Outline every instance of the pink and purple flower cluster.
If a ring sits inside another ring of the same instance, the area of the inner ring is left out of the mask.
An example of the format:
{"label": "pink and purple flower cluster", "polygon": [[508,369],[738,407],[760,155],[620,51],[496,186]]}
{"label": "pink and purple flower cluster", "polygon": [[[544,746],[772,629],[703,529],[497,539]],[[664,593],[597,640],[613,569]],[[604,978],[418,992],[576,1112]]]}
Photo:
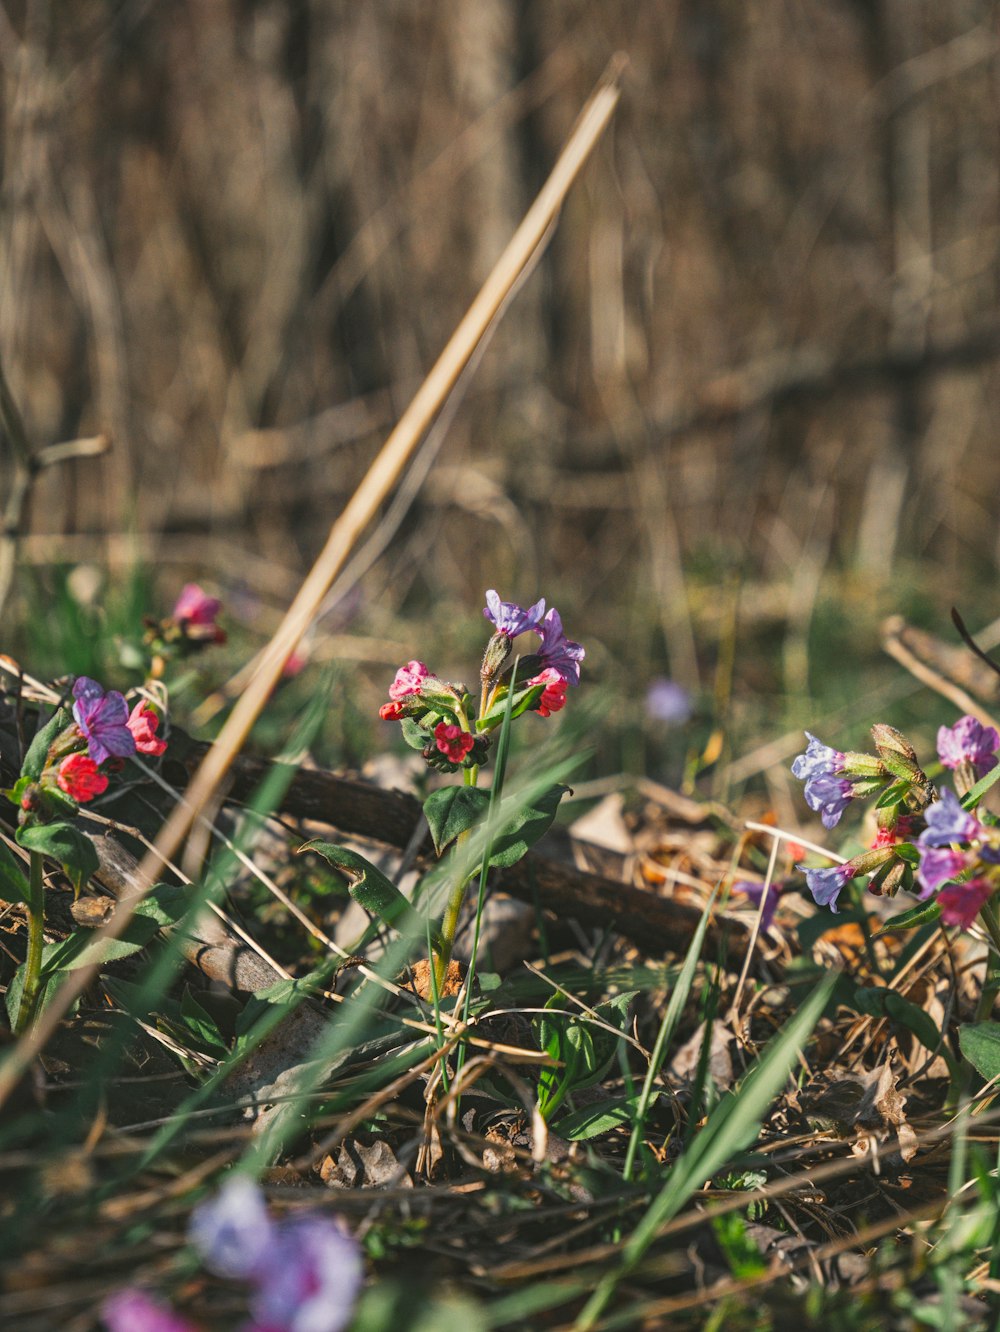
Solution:
{"label": "pink and purple flower cluster", "polygon": [[808,749],[792,763],[792,773],[805,782],[805,800],[828,828],[834,826],[852,799],[880,791],[878,830],[871,850],[833,867],[800,866],[815,902],[836,911],[839,895],[852,878],[868,878],[869,892],[894,893],[902,886],[923,901],[934,901],[945,924],[968,928],[1000,885],[1000,830],[991,819],[976,817],[972,786],[997,767],[1000,733],[967,715],[950,727],[941,726],[936,739],[941,765],[954,772],[963,800],[951,789],[935,790],[920,767],[910,744],[897,732],[883,724],[873,728],[878,756],[839,753],[808,735]]}
{"label": "pink and purple flower cluster", "polygon": [[[246,1176],[235,1176],[225,1183],[216,1197],[194,1210],[188,1236],[207,1269],[219,1277],[245,1282],[251,1287],[250,1320],[241,1332],[340,1332],[349,1325],[364,1277],[360,1246],[334,1218],[314,1212],[273,1221],[258,1186]],[[129,1288],[106,1301],[101,1314],[108,1332],[196,1332],[195,1326],[144,1291]]]}
{"label": "pink and purple flower cluster", "polygon": [[585,649],[565,634],[559,612],[542,599],[528,608],[502,600],[495,589],[488,590],[483,614],[496,630],[488,643],[480,675],[482,687],[478,703],[463,685],[451,684],[434,676],[425,663],[413,658],[398,669],[389,688],[389,701],[380,706],[379,715],[384,720],[414,722],[407,738],[433,766],[452,771],[457,767],[476,768],[486,759],[490,732],[499,724],[499,708],[511,689],[509,665],[514,639],[529,631],[539,637],[536,651],[524,653],[525,677],[514,684],[517,706],[512,715],[531,710],[545,719],[565,707],[568,686],[578,686]]}

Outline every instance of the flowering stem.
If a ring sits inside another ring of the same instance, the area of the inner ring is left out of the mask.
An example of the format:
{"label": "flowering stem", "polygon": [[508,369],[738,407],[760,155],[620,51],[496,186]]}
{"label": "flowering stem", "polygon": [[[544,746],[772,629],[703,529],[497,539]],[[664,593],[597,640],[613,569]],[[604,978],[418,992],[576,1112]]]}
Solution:
{"label": "flowering stem", "polygon": [[44,900],[43,859],[40,853],[32,851],[29,855],[29,900],[27,906],[28,942],[23,985],[16,1023],[16,1034],[20,1035],[30,1024],[34,1016],[39,996],[44,942]]}

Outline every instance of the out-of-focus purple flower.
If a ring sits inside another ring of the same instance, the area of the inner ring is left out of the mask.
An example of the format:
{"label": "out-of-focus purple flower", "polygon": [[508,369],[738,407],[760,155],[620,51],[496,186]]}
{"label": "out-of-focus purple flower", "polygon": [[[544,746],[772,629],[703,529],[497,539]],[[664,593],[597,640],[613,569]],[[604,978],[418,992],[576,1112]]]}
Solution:
{"label": "out-of-focus purple flower", "polygon": [[946,848],[920,846],[921,855],[917,878],[924,890],[919,896],[924,899],[943,883],[955,878],[967,868],[968,862],[965,854]]}
{"label": "out-of-focus purple flower", "polygon": [[492,622],[497,632],[513,638],[530,629],[537,630],[545,613],[545,600],[541,599],[537,603],[526,610],[514,602],[503,602],[494,588],[486,592],[486,606],[483,612],[485,617]]}
{"label": "out-of-focus purple flower", "polygon": [[961,884],[947,885],[938,892],[936,900],[942,907],[941,921],[945,924],[958,926],[963,929],[969,928],[984,904],[993,893],[993,885],[982,879],[975,878]]}
{"label": "out-of-focus purple flower", "polygon": [[838,775],[846,762],[844,754],[825,745],[806,731],[808,742],[807,750],[795,759],[790,767],[793,775],[804,782],[804,797],[808,806],[820,815],[822,823],[829,829],[834,827],[853,798],[853,787],[850,781]]}
{"label": "out-of-focus purple flower", "polygon": [[560,615],[556,609],[552,608],[548,612],[541,624],[534,628],[541,638],[539,654],[544,668],[554,668],[569,684],[578,685],[580,678],[580,664],[586,655],[585,650],[580,644],[568,639],[564,634]]}
{"label": "out-of-focus purple flower", "polygon": [[193,1212],[189,1230],[189,1239],[199,1251],[206,1266],[216,1274],[224,1277],[257,1280],[266,1256],[274,1242],[275,1228],[269,1217],[265,1201],[257,1185],[246,1176],[236,1175],[226,1180],[216,1197],[199,1205]]}
{"label": "out-of-focus purple flower", "polygon": [[940,727],[937,736],[937,749],[942,765],[955,770],[964,762],[970,763],[979,779],[997,765],[996,753],[1000,745],[1000,735],[993,726],[985,727],[974,717],[966,714],[950,728],[944,726]]}
{"label": "out-of-focus purple flower", "polygon": [[813,868],[801,865],[797,869],[805,874],[809,890],[818,905],[827,906],[836,914],[838,910],[836,903],[840,892],[852,876],[850,865],[840,865],[827,868]]}
{"label": "out-of-focus purple flower", "polygon": [[363,1266],[358,1245],[334,1220],[317,1215],[289,1219],[278,1226],[256,1279],[257,1291],[250,1310],[258,1325],[274,1332],[339,1332],[349,1324],[363,1277]]}
{"label": "out-of-focus purple flower", "polygon": [[135,740],[128,726],[129,710],[123,695],[117,691],[105,691],[99,683],[87,677],[79,677],[73,686],[73,716],[81,733],[86,740],[90,756],[98,765],[111,756],[120,758],[131,757],[136,751]]}
{"label": "out-of-focus purple flower", "polygon": [[[761,919],[761,928],[766,931],[770,928],[774,917],[782,885],[772,881],[769,886]],[[764,892],[765,884],[761,882],[740,880],[733,884],[734,890],[741,892],[747,896],[755,907],[759,908]]]}
{"label": "out-of-focus purple flower", "polygon": [[646,694],[645,705],[646,713],[652,720],[671,724],[680,725],[687,721],[693,712],[689,693],[677,682],[664,678],[659,678],[651,682]]}
{"label": "out-of-focus purple flower", "polygon": [[398,700],[411,695],[419,695],[423,684],[429,674],[427,666],[414,659],[398,669],[388,691],[391,700]]}
{"label": "out-of-focus purple flower", "polygon": [[978,834],[980,827],[976,819],[963,808],[954,792],[946,788],[937,800],[930,805],[925,812],[926,827],[916,841],[919,847],[939,847],[971,841]]}
{"label": "out-of-focus purple flower", "polygon": [[119,1292],[104,1301],[101,1311],[101,1317],[108,1332],[197,1332],[193,1324],[175,1314],[169,1306],[154,1299],[144,1291],[136,1288],[129,1288]]}

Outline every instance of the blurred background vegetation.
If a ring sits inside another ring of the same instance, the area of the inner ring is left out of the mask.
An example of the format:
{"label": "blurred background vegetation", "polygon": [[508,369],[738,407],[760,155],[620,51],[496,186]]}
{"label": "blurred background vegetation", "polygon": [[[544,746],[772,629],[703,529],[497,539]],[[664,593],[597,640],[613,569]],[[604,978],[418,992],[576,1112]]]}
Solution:
{"label": "blurred background vegetation", "polygon": [[[616,50],[629,56],[622,103],[540,263],[505,316],[447,424],[431,438],[363,561],[345,576],[309,643],[312,665],[282,688],[291,712],[314,688],[322,662],[338,663],[327,760],[357,764],[397,740],[370,720],[397,663],[416,654],[447,676],[470,678],[482,647],[484,589],[526,602],[544,594],[589,651],[586,678],[607,691],[593,771],[644,770],[674,783],[702,768],[722,794],[799,748],[802,723],[845,746],[877,712],[899,723],[911,684],[879,650],[879,619],[898,611],[944,635],[952,603],[976,630],[996,616],[1000,235],[999,6],[986,0],[636,0],[624,6],[593,0],[392,0],[355,4],[315,0],[5,0],[0,12],[3,87],[0,356],[35,447],[106,431],[112,451],[48,469],[36,479],[1,646],[37,673],[89,670],[143,609],[166,614],[183,581],[196,577],[224,599],[233,655],[201,689],[222,683],[275,626],[324,537],[529,204],[594,82]],[[684,725],[646,720],[646,687],[662,676],[689,691],[695,715]],[[753,758],[754,747],[794,727],[789,739]],[[14,466],[4,439],[0,476]]]}

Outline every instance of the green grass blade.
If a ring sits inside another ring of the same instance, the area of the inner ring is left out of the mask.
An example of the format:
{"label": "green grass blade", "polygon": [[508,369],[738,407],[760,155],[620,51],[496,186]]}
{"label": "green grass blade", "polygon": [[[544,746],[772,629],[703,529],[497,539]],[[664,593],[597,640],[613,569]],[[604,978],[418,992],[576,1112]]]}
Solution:
{"label": "green grass blade", "polygon": [[677,1214],[698,1188],[721,1169],[732,1156],[748,1147],[757,1136],[764,1114],[784,1083],[801,1049],[828,1001],[836,978],[830,975],[824,979],[782,1031],[772,1040],[736,1094],[728,1093],[710,1114],[705,1126],[671,1169],[667,1181],[625,1245],[620,1269],[604,1277],[574,1326],[580,1332],[593,1328],[620,1280],[639,1263],[661,1226]]}
{"label": "green grass blade", "polygon": [[639,1099],[623,1172],[626,1182],[630,1179],[638,1146],[648,1111],[655,1081],[659,1073],[689,997],[711,913],[717,894],[716,888],[705,906],[702,917],[694,934],[668,1005],[651,1057]]}

